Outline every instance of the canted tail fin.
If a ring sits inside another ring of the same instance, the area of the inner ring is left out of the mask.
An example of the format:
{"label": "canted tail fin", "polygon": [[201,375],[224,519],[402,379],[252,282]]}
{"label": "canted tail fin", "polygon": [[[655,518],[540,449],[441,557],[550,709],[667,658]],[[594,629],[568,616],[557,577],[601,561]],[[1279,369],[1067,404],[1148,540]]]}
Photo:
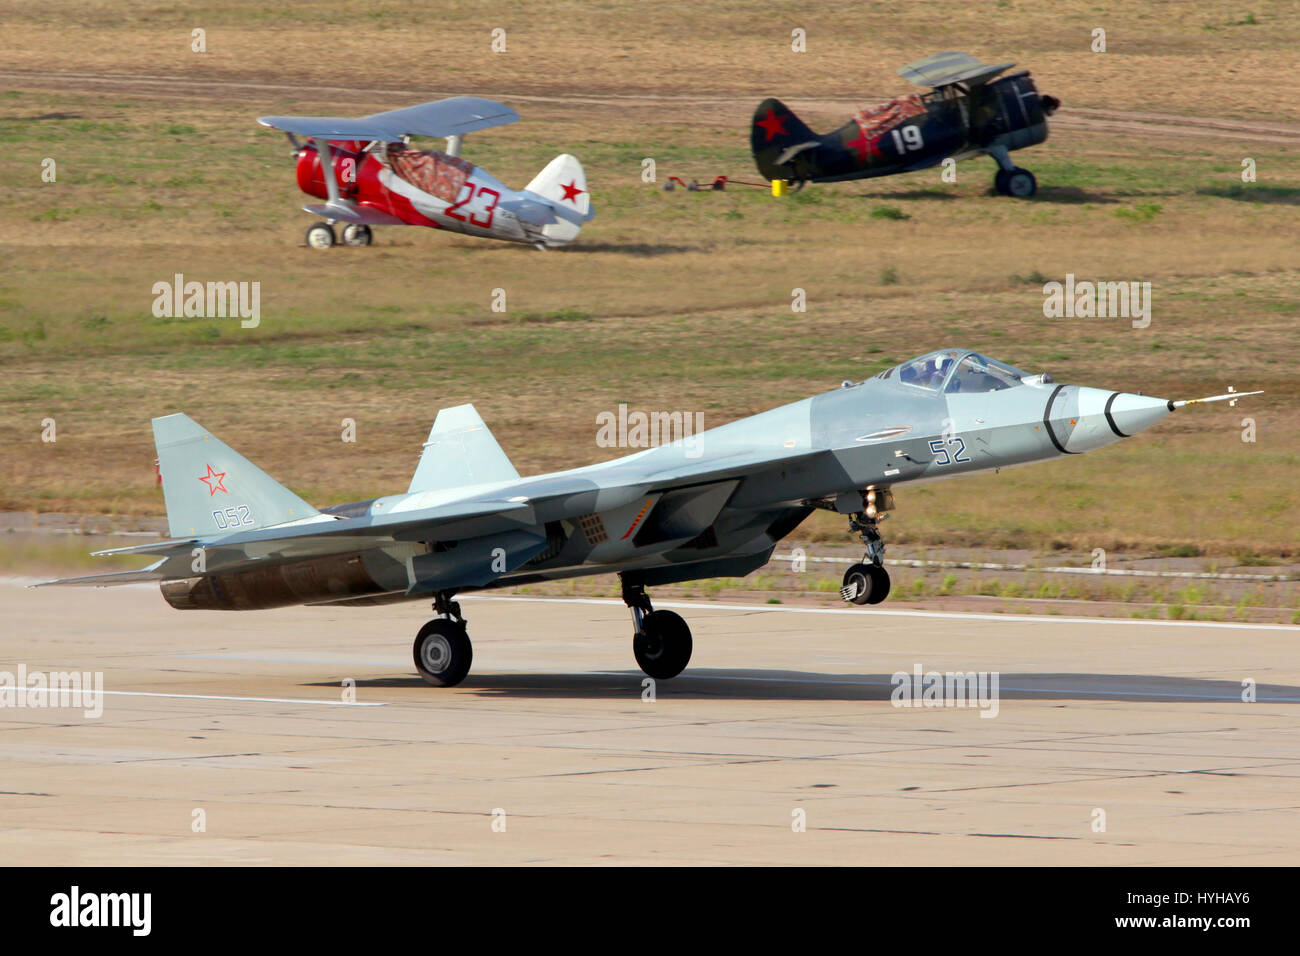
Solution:
{"label": "canted tail fin", "polygon": [[183,413],[153,419],[152,423],[171,536],[175,538],[205,536],[227,532],[255,530],[323,515]]}
{"label": "canted tail fin", "polygon": [[409,493],[443,490],[516,479],[520,476],[471,403],[440,410],[431,429],[421,457],[408,489]]}

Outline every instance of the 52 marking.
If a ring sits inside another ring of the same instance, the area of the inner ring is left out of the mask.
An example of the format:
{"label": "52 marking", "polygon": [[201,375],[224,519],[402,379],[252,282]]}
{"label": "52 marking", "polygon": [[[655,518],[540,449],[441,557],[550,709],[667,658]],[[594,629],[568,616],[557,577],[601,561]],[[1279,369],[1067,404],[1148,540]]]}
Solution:
{"label": "52 marking", "polygon": [[237,509],[233,507],[222,510],[214,510],[212,514],[218,529],[223,530],[254,524],[249,507],[241,504]]}
{"label": "52 marking", "polygon": [[[964,457],[965,447],[963,438],[958,437],[946,440],[934,440],[929,442],[929,448],[934,456],[934,463],[939,466],[944,466],[955,463],[965,463],[970,461],[970,457]],[[950,457],[948,449],[944,445],[956,445],[956,451]]]}

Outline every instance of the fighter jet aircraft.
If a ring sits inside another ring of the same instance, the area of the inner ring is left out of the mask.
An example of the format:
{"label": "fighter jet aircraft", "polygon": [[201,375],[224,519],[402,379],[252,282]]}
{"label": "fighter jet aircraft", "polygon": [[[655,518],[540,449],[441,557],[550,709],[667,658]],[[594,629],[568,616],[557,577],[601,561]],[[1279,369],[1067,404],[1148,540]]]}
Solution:
{"label": "fighter jet aircraft", "polygon": [[1036,193],[1036,177],[1011,162],[1009,152],[1045,142],[1048,134],[1047,119],[1061,104],[1055,97],[1040,95],[1028,71],[996,78],[1015,63],[987,65],[964,53],[946,51],[900,68],[899,74],[918,86],[934,88],[929,93],[916,93],[859,111],[840,129],[818,136],[778,99],[764,99],[755,112],[751,135],[752,152],[759,172],[770,180],[787,180],[801,187],[806,182],[831,182],[879,177],[929,168],[950,157],[959,160],[987,154],[999,165],[994,184],[998,193],[1024,199]]}
{"label": "fighter jet aircraft", "polygon": [[890,591],[878,521],[894,506],[894,489],[905,485],[1086,452],[1138,433],[1185,404],[1238,399],[1251,391],[1186,402],[1054,382],[1049,374],[1032,375],[969,350],[944,349],[819,395],[607,462],[555,473],[521,478],[471,404],[440,410],[406,493],[316,510],[182,413],[152,420],[171,539],[101,553],[160,556],[145,569],[46,582],[59,585],[105,585],[158,580],[165,600],[177,609],[249,610],[293,605],[358,606],[431,599],[437,617],[421,627],[413,646],[415,668],[430,685],[457,685],[471,669],[472,649],[456,594],[573,576],[617,572],[633,623],[633,654],[646,675],[668,679],[685,669],[692,651],[691,631],[679,614],[653,608],[646,588],[701,578],[744,575],[766,564],[778,542],[818,508],[844,514],[867,551],[844,575],[842,597],[855,604],[878,604]]}
{"label": "fighter jet aircraft", "polygon": [[[343,245],[370,246],[373,225],[418,225],[549,248],[566,245],[576,239],[583,224],[593,218],[584,170],[576,158],[566,153],[556,157],[521,191],[512,190],[460,155],[465,134],[518,121],[516,111],[493,100],[461,96],[354,118],[340,117],[268,116],[257,119],[262,126],[284,131],[292,144],[298,186],[303,192],[328,201],[304,206],[303,210],[325,219],[307,227],[307,246],[327,250],[339,241],[332,225],[341,221]],[[447,139],[446,151],[412,149],[408,145],[410,135]],[[298,142],[297,135],[309,138],[306,144]]]}

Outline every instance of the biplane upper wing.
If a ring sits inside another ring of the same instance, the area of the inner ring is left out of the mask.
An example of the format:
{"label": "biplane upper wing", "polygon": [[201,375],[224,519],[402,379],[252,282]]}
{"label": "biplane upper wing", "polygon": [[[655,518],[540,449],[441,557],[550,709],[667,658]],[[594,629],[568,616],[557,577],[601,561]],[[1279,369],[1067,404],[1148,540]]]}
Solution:
{"label": "biplane upper wing", "polygon": [[514,122],[520,118],[517,112],[501,103],[478,97],[460,96],[373,114],[360,118],[293,116],[262,116],[257,121],[263,126],[303,136],[329,140],[377,140],[387,142],[401,141],[404,136],[450,137]]}
{"label": "biplane upper wing", "polygon": [[988,65],[965,53],[954,50],[935,54],[904,66],[897,71],[899,75],[918,86],[938,88],[956,83],[964,83],[971,86],[987,82],[1016,64],[1012,62],[993,65]]}

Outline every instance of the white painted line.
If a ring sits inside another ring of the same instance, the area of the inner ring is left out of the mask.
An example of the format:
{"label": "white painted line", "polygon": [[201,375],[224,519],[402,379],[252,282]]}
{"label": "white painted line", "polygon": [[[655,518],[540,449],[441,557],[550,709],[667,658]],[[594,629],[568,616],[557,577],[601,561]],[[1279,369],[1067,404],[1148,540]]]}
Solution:
{"label": "white painted line", "polygon": [[[1266,574],[1191,571],[1179,571],[1059,566],[1037,566],[1015,563],[999,563],[909,559],[885,559],[885,565],[904,567],[1010,571],[1032,573],[1078,574],[1104,576],[1124,576],[1221,580],[1246,580],[1268,582],[1283,582],[1295,580],[1290,573]],[[804,555],[803,560],[812,562],[845,565],[859,563],[862,559],[850,557],[817,557]],[[795,560],[793,553],[773,554],[770,562]]]}
{"label": "white painted line", "polygon": [[[654,607],[696,609],[722,611],[766,612],[841,615],[858,615],[866,619],[882,616],[937,619],[949,619],[1045,624],[1058,623],[1100,625],[1134,625],[1176,627],[1202,627],[1228,629],[1300,631],[1296,626],[1288,625],[1232,622],[1167,620],[1139,618],[1068,617],[1052,615],[985,614],[970,612],[944,612],[907,609],[903,610],[795,607],[780,605],[747,605],[720,603],[676,602],[654,601]],[[461,595],[459,601],[504,601],[622,606],[622,601],[615,599]]]}
{"label": "white painted line", "polygon": [[[96,694],[123,696],[246,702],[261,702],[294,704],[340,706],[386,706],[386,702],[370,702],[292,698],[251,697],[151,692],[117,691],[102,690],[92,692]],[[27,687],[14,689],[16,693],[48,692],[60,693],[64,689],[54,688]]]}

